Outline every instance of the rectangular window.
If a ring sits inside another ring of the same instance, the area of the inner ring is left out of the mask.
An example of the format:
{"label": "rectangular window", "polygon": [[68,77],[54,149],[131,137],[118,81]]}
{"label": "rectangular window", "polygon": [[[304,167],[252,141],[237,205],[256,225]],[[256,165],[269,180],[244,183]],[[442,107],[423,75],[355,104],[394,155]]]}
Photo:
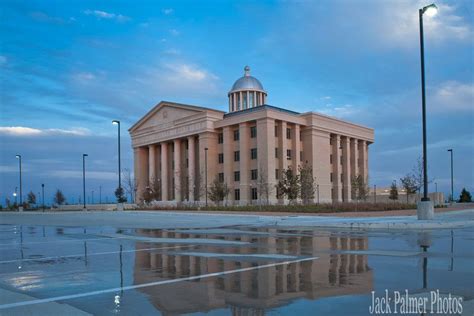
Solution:
{"label": "rectangular window", "polygon": [[278,158],[278,148],[275,148],[275,158]]}
{"label": "rectangular window", "polygon": [[218,163],[220,164],[224,163],[224,155],[223,153],[219,153],[218,156]]}
{"label": "rectangular window", "polygon": [[334,155],[330,154],[330,164],[334,163],[333,162],[333,156]]}
{"label": "rectangular window", "polygon": [[251,128],[250,126],[250,134],[251,138],[256,138],[257,136],[257,130],[256,126],[252,126]]}
{"label": "rectangular window", "polygon": [[240,199],[240,189],[235,189],[234,192],[234,200],[239,201]]}
{"label": "rectangular window", "polygon": [[300,160],[302,163],[303,159],[303,151],[300,151]]}
{"label": "rectangular window", "polygon": [[279,178],[279,169],[275,169],[275,179],[278,180]]}
{"label": "rectangular window", "polygon": [[330,182],[333,182],[333,173],[330,173]]}
{"label": "rectangular window", "polygon": [[286,137],[287,139],[291,139],[291,128],[287,128],[286,131]]}
{"label": "rectangular window", "polygon": [[234,141],[238,141],[239,139],[239,130],[235,130],[234,129],[233,134]]}
{"label": "rectangular window", "polygon": [[256,169],[252,169],[251,172],[251,180],[257,180],[258,176],[258,170]]}
{"label": "rectangular window", "polygon": [[234,151],[234,161],[240,161],[240,151]]}
{"label": "rectangular window", "polygon": [[344,182],[344,175],[345,174],[341,173],[341,180],[340,178],[341,183]]}
{"label": "rectangular window", "polygon": [[234,174],[234,181],[238,182],[239,180],[240,182],[240,171],[235,171]]}
{"label": "rectangular window", "polygon": [[342,166],[343,162],[343,157],[341,154],[340,159],[340,163]]}
{"label": "rectangular window", "polygon": [[224,182],[224,173],[220,173],[219,172],[218,177],[219,182],[222,182],[220,183]]}
{"label": "rectangular window", "polygon": [[256,200],[258,199],[257,188],[251,188],[251,196],[252,200]]}
{"label": "rectangular window", "polygon": [[224,135],[223,133],[219,133],[217,136],[217,143],[220,144],[224,143]]}
{"label": "rectangular window", "polygon": [[275,125],[274,136],[277,137],[278,137],[278,127],[279,126]]}
{"label": "rectangular window", "polygon": [[289,148],[287,151],[287,160],[291,160],[292,158],[292,152]]}
{"label": "rectangular window", "polygon": [[186,158],[186,168],[189,168],[189,160],[190,159]]}
{"label": "rectangular window", "polygon": [[257,159],[257,148],[252,148],[251,151],[251,159],[254,160],[252,159]]}
{"label": "rectangular window", "polygon": [[187,140],[185,143],[185,149],[188,150],[189,148],[189,143]]}

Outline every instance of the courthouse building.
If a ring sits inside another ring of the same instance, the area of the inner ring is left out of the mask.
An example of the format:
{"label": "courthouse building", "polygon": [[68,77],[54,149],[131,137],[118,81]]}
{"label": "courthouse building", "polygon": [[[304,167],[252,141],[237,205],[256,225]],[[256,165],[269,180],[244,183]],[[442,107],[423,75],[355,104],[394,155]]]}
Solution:
{"label": "courthouse building", "polygon": [[250,67],[245,67],[243,76],[236,81],[228,93],[228,112],[199,106],[162,101],[129,129],[134,151],[134,168],[137,185],[136,203],[142,201],[146,190],[154,189],[158,201],[192,202],[205,200],[205,180],[209,187],[214,178],[226,182],[230,190],[227,200],[228,204],[252,204],[261,201],[262,182],[269,190],[269,203],[285,203],[277,199],[275,186],[283,171],[290,167],[295,173],[300,165],[309,164],[312,168],[316,183],[315,202],[351,201],[351,177],[361,175],[368,182],[368,147],[374,140],[374,129],[313,112],[300,113],[267,104],[267,94],[259,80],[250,75]]}

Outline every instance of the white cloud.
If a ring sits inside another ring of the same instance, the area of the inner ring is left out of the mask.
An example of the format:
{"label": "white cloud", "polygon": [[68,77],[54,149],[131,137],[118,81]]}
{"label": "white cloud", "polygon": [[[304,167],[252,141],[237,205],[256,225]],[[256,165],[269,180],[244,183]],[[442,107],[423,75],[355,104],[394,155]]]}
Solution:
{"label": "white cloud", "polygon": [[100,19],[104,19],[115,20],[119,22],[125,22],[130,20],[130,18],[126,16],[119,14],[111,13],[99,10],[86,10],[82,12],[87,15],[91,15],[96,17]]}
{"label": "white cloud", "polygon": [[439,112],[458,111],[474,111],[474,83],[464,83],[456,81],[447,81],[438,86],[435,93],[433,97],[433,104],[432,109]]}
{"label": "white cloud", "polygon": [[[54,178],[62,178],[69,179],[73,178],[74,179],[78,179],[83,177],[82,171],[70,170],[53,170],[48,173],[48,175]],[[113,172],[88,171],[87,173],[87,177],[88,179],[99,180],[115,180],[117,177],[117,173]]]}
{"label": "white cloud", "polygon": [[163,14],[168,15],[172,14],[174,11],[172,8],[166,8],[162,10]]}
{"label": "white cloud", "polygon": [[81,72],[73,75],[73,78],[78,81],[84,83],[88,82],[95,79],[96,77],[93,73],[87,72]]}
{"label": "white cloud", "polygon": [[18,172],[18,166],[0,165],[0,173],[9,173]]}
{"label": "white cloud", "polygon": [[6,64],[7,62],[7,57],[2,55],[0,55],[0,66],[2,66]]}
{"label": "white cloud", "polygon": [[17,136],[21,137],[22,136],[41,136],[62,135],[86,136],[91,134],[90,130],[85,128],[61,129],[41,129],[19,126],[11,126],[9,127],[0,127],[0,135]]}
{"label": "white cloud", "polygon": [[175,29],[170,29],[170,31],[169,31],[171,35],[176,36],[177,36],[181,33],[177,30]]}

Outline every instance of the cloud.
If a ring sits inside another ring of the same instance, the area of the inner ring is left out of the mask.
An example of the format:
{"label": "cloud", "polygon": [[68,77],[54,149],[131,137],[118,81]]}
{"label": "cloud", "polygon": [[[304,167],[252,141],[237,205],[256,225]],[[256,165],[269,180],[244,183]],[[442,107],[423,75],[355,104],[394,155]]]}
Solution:
{"label": "cloud", "polygon": [[115,20],[119,22],[126,22],[130,20],[130,18],[126,16],[119,14],[111,13],[99,10],[86,10],[82,12],[87,15],[91,15],[96,17],[99,19],[104,19]]}
{"label": "cloud", "polygon": [[[52,170],[47,174],[51,177],[69,179],[73,178],[76,179],[82,179],[83,176],[82,171],[72,170]],[[88,171],[87,174],[87,178],[89,179],[100,180],[115,180],[117,177],[117,173],[113,172],[99,171]]]}
{"label": "cloud", "polygon": [[[47,14],[43,12],[37,11],[30,13],[30,17],[37,21],[42,22],[56,24],[65,24],[66,22],[63,18],[50,16]],[[71,19],[68,21],[72,22],[75,21]]]}
{"label": "cloud", "polygon": [[81,72],[73,75],[73,79],[82,83],[86,83],[90,81],[95,79],[96,77],[93,73],[87,72]]}
{"label": "cloud", "polygon": [[0,66],[2,66],[6,64],[7,62],[7,57],[2,55],[0,55]]}
{"label": "cloud", "polygon": [[27,127],[19,126],[12,126],[8,127],[0,127],[0,135],[16,136],[20,137],[25,136],[40,136],[61,135],[86,136],[91,134],[90,130],[85,128],[61,129],[39,129]]}
{"label": "cloud", "polygon": [[439,85],[436,89],[436,91],[433,97],[433,104],[432,109],[438,112],[457,111],[463,111],[472,112],[474,108],[474,83],[464,83],[456,81],[448,81]]}
{"label": "cloud", "polygon": [[175,29],[170,29],[169,31],[171,35],[176,36],[177,36],[181,33],[177,30]]}
{"label": "cloud", "polygon": [[166,15],[169,15],[173,13],[175,11],[171,8],[166,8],[162,10],[162,13]]}

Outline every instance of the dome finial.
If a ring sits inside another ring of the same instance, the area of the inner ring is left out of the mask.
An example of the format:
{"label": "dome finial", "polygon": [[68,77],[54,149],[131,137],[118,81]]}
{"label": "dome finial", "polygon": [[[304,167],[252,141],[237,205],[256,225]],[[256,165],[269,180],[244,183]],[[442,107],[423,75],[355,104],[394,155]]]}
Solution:
{"label": "dome finial", "polygon": [[245,76],[250,76],[250,68],[248,65],[244,67],[244,72]]}

